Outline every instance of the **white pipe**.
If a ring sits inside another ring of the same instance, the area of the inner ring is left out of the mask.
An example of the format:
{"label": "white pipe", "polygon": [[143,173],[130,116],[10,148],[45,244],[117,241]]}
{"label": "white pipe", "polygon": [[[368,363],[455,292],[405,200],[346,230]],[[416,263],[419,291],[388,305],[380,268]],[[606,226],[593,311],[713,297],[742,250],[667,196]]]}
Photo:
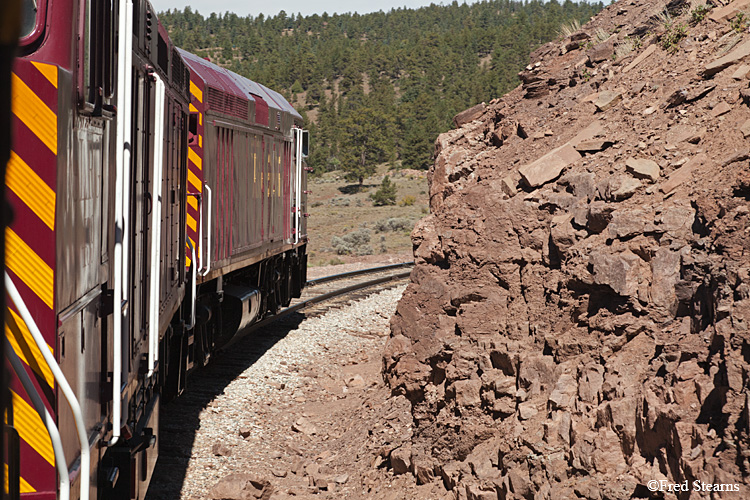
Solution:
{"label": "white pipe", "polygon": [[34,407],[41,418],[50,436],[55,459],[55,464],[59,477],[59,495],[58,500],[69,500],[70,481],[69,477],[69,473],[59,432],[54,420],[48,411],[25,369],[22,363],[6,338],[5,345],[7,356],[13,369],[31,400]]}
{"label": "white pipe", "polygon": [[203,207],[202,198],[201,194],[197,193],[193,194],[196,198],[198,209],[199,220],[198,221],[198,239],[196,244],[198,248],[198,261],[199,259],[198,273],[202,273],[204,264],[204,255],[205,251],[203,243]]}
{"label": "white pipe", "polygon": [[[29,330],[39,350],[42,354],[52,373],[72,412],[81,448],[80,500],[89,500],[90,476],[90,453],[88,439],[79,402],[48,346],[42,334],[9,275],[5,271],[5,283],[7,292]],[[67,468],[67,462],[62,465]]]}
{"label": "white pipe", "polygon": [[159,323],[160,262],[161,239],[160,241],[162,190],[163,156],[165,102],[165,86],[163,80],[155,73],[155,122],[154,145],[154,173],[151,191],[152,206],[151,211],[151,231],[149,303],[148,360],[146,378],[152,377],[158,361]]}
{"label": "white pipe", "polygon": [[295,166],[296,194],[295,192],[295,245],[299,242],[300,228],[301,196],[302,195],[301,191],[302,185],[301,179],[302,159],[302,149],[303,133],[302,129],[295,129],[295,133],[297,140],[295,145],[296,149]]}
{"label": "white pipe", "polygon": [[[206,252],[206,268],[202,275],[202,276],[206,276],[209,272],[211,268],[211,255],[212,233],[212,189],[206,184],[204,184],[204,190],[207,194],[206,203],[207,217],[208,221],[207,226],[207,243],[205,248]],[[202,206],[201,208],[201,218],[202,216]]]}
{"label": "white pipe", "polygon": [[190,243],[191,257],[191,272],[192,276],[191,281],[191,309],[190,322],[187,327],[187,331],[193,329],[196,323],[196,295],[197,287],[196,283],[197,277],[197,267],[195,247]]}
{"label": "white pipe", "polygon": [[106,445],[113,446],[119,441],[121,427],[122,343],[123,337],[122,332],[123,314],[122,309],[123,299],[127,299],[126,281],[127,257],[126,247],[127,239],[127,196],[125,191],[129,189],[129,175],[131,156],[131,110],[132,88],[132,1],[120,0],[118,38],[117,99],[117,110],[115,196],[115,237],[113,271],[114,276],[113,291],[113,326],[112,407],[112,437]]}

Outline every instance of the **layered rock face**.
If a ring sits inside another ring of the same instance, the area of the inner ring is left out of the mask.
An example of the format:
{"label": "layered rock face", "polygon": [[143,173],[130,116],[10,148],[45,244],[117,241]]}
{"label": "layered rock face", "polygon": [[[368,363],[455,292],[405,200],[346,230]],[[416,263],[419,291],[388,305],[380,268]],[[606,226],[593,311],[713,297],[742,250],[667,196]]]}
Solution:
{"label": "layered rock face", "polygon": [[[750,131],[749,84],[741,55],[726,63],[750,35],[733,33],[727,19],[706,19],[689,30],[674,54],[659,42],[666,28],[656,15],[668,7],[665,3],[619,2],[607,8],[578,34],[536,50],[522,78],[524,84],[504,97],[456,116],[457,129],[439,136],[430,177],[431,213],[412,232],[417,267],[391,324],[392,335],[384,354],[384,374],[394,392],[410,398],[415,427],[412,447],[392,451],[393,471],[414,473],[419,483],[440,479],[455,498],[484,499],[649,498],[648,481],[689,482],[690,491],[657,493],[658,498],[709,498],[712,493],[693,491],[693,482],[737,485],[741,492],[721,493],[722,498],[750,498],[750,397],[747,392],[750,355],[750,148],[742,130]],[[598,43],[585,43],[603,32],[612,36]]]}

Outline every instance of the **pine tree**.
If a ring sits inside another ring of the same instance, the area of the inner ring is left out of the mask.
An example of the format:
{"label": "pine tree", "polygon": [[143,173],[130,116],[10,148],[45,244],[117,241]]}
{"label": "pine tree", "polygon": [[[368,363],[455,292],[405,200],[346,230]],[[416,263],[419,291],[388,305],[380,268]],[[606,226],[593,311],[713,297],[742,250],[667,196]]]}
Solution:
{"label": "pine tree", "polygon": [[370,196],[373,201],[373,205],[375,206],[396,205],[397,188],[396,184],[390,180],[390,177],[386,175],[383,180],[378,190]]}

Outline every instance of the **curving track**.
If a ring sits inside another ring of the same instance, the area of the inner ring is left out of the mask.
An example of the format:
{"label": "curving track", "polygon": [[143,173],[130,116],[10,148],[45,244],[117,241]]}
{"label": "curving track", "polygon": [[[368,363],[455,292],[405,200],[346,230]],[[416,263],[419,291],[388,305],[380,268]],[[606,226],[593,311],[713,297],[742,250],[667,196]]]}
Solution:
{"label": "curving track", "polygon": [[[300,359],[311,354],[304,346],[318,342],[313,335],[295,333],[307,318],[321,316],[330,309],[341,308],[350,302],[405,283],[413,263],[394,265],[330,276],[310,281],[301,298],[278,314],[252,326],[241,333],[245,340],[224,351],[205,367],[192,372],[188,382],[189,389],[181,396],[163,408],[164,418],[160,429],[162,441],[159,461],[146,500],[175,500],[181,498],[199,482],[215,484],[214,469],[203,467],[209,462],[218,464],[225,460],[240,463],[243,459],[240,455],[224,459],[201,449],[206,439],[205,414],[213,412],[218,400],[237,379],[247,378],[246,370],[255,365],[263,366],[270,361],[263,361],[280,343],[291,342],[300,344]],[[269,388],[248,396],[237,404],[242,408],[252,400],[264,401],[260,406],[276,416],[263,425],[280,426],[288,430],[288,423],[280,423],[285,408],[276,408],[278,396],[291,400],[300,388],[279,386],[271,396]],[[378,343],[377,338],[334,329],[328,331],[322,330],[322,338],[335,336],[339,343],[355,350],[358,343],[352,338],[363,337],[362,342]],[[302,377],[304,373],[295,371],[285,363],[295,364],[294,360],[285,358],[284,364],[268,374],[272,379],[283,371]],[[268,460],[262,449],[249,450],[253,461]],[[258,377],[253,385],[267,386],[273,382],[263,382],[270,377]],[[240,420],[249,418],[242,409]],[[237,432],[225,429],[226,435],[233,435]],[[257,414],[255,420],[262,423],[263,417]],[[383,318],[383,309],[377,312]],[[322,352],[327,352],[327,343]]]}
{"label": "curving track", "polygon": [[398,281],[409,277],[415,262],[405,262],[396,264],[365,269],[323,277],[308,281],[300,299],[294,300],[290,306],[280,311],[276,314],[250,326],[244,331],[237,334],[222,350],[226,350],[230,346],[263,327],[291,314],[305,309],[307,317],[318,315],[343,302],[345,303],[371,293],[376,290],[388,288]]}

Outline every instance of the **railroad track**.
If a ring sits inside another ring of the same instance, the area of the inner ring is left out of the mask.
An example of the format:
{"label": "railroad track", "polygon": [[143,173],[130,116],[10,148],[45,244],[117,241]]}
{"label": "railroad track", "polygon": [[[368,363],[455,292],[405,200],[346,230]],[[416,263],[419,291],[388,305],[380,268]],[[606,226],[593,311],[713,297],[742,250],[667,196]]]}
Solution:
{"label": "railroad track", "polygon": [[414,262],[406,262],[397,264],[365,269],[323,277],[307,281],[301,298],[293,300],[289,307],[283,309],[274,315],[257,322],[235,336],[221,350],[225,350],[230,346],[261,328],[299,311],[305,310],[305,315],[311,317],[321,314],[333,307],[344,304],[372,293],[374,287],[387,288],[394,283],[409,277]]}
{"label": "railroad track", "polygon": [[[308,382],[301,382],[309,373],[310,362],[321,354],[310,354],[318,345],[323,352],[337,352],[345,346],[350,350],[342,362],[360,352],[357,339],[372,343],[374,337],[384,344],[387,319],[380,322],[380,337],[349,330],[346,320],[317,324],[314,333],[301,324],[312,316],[321,316],[332,308],[344,307],[348,303],[402,284],[409,274],[412,262],[309,280],[302,297],[278,314],[254,325],[239,334],[244,339],[230,348],[224,347],[208,365],[194,371],[189,375],[187,392],[162,407],[160,457],[146,500],[180,499],[184,488],[195,488],[196,483],[202,481],[215,482],[215,478],[203,468],[205,463],[222,463],[200,435],[210,431],[211,426],[205,423],[209,414],[236,411],[229,409],[237,407],[237,419],[244,419],[245,408],[261,409],[268,418],[262,425],[273,434],[288,432],[292,422],[274,423],[283,420],[283,411],[301,411],[302,402],[293,403],[298,393],[311,397],[305,390]],[[239,378],[248,378],[246,393],[229,392],[239,401],[234,407],[225,399],[220,403],[215,402]],[[233,448],[231,461],[247,460],[246,452],[263,458],[273,444],[249,451],[241,451],[241,446]],[[263,361],[280,342],[286,355],[270,354],[271,361]],[[356,323],[358,314],[345,310],[342,314]],[[324,368],[317,368],[322,373],[327,373],[334,362],[329,357]],[[252,376],[241,375],[256,364],[260,366]],[[280,378],[293,380],[290,385],[278,386]],[[197,479],[198,475],[208,473],[211,479]],[[376,309],[380,319],[384,318],[382,309]],[[322,396],[317,394],[310,401],[319,401]],[[247,419],[259,424],[265,419]],[[230,444],[237,440],[227,439]]]}

